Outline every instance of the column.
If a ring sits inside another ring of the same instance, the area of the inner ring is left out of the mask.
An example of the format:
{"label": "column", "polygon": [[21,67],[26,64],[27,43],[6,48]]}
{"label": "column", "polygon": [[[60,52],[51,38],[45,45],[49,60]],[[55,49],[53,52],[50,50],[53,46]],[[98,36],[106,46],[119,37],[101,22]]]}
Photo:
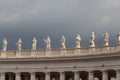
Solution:
{"label": "column", "polygon": [[0,80],[5,80],[5,73],[0,73],[1,77],[0,76]]}
{"label": "column", "polygon": [[35,80],[35,73],[30,73],[30,80]]}
{"label": "column", "polygon": [[93,71],[89,71],[91,72],[88,72],[88,80],[94,80],[94,75]]}
{"label": "column", "polygon": [[80,80],[80,77],[79,72],[74,72],[74,80]]}
{"label": "column", "polygon": [[15,78],[15,80],[21,80],[21,78],[20,73],[16,73]]}
{"label": "column", "polygon": [[108,72],[107,71],[103,71],[102,74],[102,80],[108,80]]}
{"label": "column", "polygon": [[120,70],[117,70],[116,73],[116,80],[120,80]]}
{"label": "column", "polygon": [[50,73],[48,72],[46,73],[45,74],[45,80],[50,80]]}
{"label": "column", "polygon": [[60,72],[60,80],[65,80],[65,72]]}

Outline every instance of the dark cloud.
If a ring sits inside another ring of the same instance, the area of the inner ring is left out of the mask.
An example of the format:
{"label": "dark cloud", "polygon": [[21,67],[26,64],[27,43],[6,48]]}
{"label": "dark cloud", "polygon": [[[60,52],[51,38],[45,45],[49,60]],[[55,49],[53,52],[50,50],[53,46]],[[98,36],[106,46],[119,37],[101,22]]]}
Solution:
{"label": "dark cloud", "polygon": [[[36,36],[39,41],[38,45],[40,48],[44,48],[45,46],[43,43],[43,38],[44,38],[48,35],[50,35],[53,40],[53,47],[59,47],[59,40],[61,35],[65,33],[67,40],[68,38],[67,42],[72,44],[67,44],[68,47],[74,47],[74,39],[77,34],[80,33],[83,40],[82,45],[84,46],[88,46],[89,36],[93,30],[95,33],[97,38],[96,42],[98,42],[99,45],[100,43],[99,41],[100,39],[102,44],[102,36],[101,36],[104,32],[108,31],[112,37],[110,38],[115,38],[116,40],[116,35],[119,31],[120,19],[120,1],[118,0],[99,0],[101,1],[93,0],[88,1],[84,0],[36,0],[0,0],[0,24],[1,40],[1,42],[4,37],[8,37],[9,43],[9,45],[13,45],[8,47],[11,49],[17,48],[15,44],[18,38],[18,37],[22,37],[22,38],[24,42],[24,48],[30,49],[32,37]],[[110,42],[114,42],[116,41],[112,41]]]}

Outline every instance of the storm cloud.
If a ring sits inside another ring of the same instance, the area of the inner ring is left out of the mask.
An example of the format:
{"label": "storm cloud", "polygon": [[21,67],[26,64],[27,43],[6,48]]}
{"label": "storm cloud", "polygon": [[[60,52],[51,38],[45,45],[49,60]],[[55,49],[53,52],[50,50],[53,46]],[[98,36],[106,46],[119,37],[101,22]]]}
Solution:
{"label": "storm cloud", "polygon": [[38,48],[45,48],[45,46],[42,39],[49,35],[52,39],[52,45],[54,48],[59,47],[59,42],[60,36],[64,34],[67,40],[67,46],[70,47],[74,47],[74,43],[75,37],[78,33],[80,34],[82,39],[82,44],[80,45],[86,46],[84,45],[88,46],[89,37],[92,31],[93,32],[94,30],[96,37],[96,42],[98,45],[102,44],[102,34],[107,31],[110,34],[111,38],[111,44],[115,42],[116,40],[116,35],[120,30],[120,21],[120,1],[118,0],[69,0],[0,0],[0,36],[1,36],[0,40],[2,43],[3,38],[6,37],[8,41],[8,48],[11,49],[15,49],[16,47],[16,42],[20,36],[23,40],[23,48],[26,49],[30,49],[31,47],[31,41],[34,36],[38,39]]}

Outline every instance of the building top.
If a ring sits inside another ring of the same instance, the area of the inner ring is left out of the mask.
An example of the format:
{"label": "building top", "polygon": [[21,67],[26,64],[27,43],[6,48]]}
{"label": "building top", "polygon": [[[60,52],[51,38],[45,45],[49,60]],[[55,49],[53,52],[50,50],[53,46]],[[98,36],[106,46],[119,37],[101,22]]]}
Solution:
{"label": "building top", "polygon": [[19,58],[34,57],[52,57],[67,56],[75,56],[79,55],[80,56],[85,55],[89,55],[93,54],[91,55],[96,54],[94,55],[105,53],[110,53],[119,52],[120,50],[119,51],[120,47],[120,33],[118,33],[117,37],[118,41],[117,44],[111,45],[109,45],[109,34],[107,32],[103,34],[104,46],[98,47],[95,46],[95,41],[94,43],[95,37],[95,35],[93,31],[92,33],[89,40],[89,47],[87,48],[81,48],[80,41],[81,43],[81,38],[79,34],[76,37],[75,46],[76,44],[75,48],[70,49],[66,48],[66,40],[64,35],[63,34],[60,41],[61,45],[61,48],[59,49],[51,49],[51,42],[52,42],[49,36],[45,39],[43,39],[46,45],[46,49],[44,50],[37,50],[36,46],[37,47],[36,43],[37,45],[37,39],[34,37],[32,41],[32,49],[30,50],[22,50],[22,41],[20,37],[17,43],[16,42],[17,48],[17,50],[7,50],[7,45],[8,43],[6,39],[4,39],[2,45],[3,43],[3,48],[0,52],[0,57],[3,58],[14,58],[19,57],[17,58],[21,57]]}

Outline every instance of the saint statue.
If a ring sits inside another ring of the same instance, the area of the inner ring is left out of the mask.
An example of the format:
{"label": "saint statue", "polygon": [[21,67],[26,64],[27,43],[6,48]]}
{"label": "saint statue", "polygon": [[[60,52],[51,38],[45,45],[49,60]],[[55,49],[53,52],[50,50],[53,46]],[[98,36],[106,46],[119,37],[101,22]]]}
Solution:
{"label": "saint statue", "polygon": [[95,35],[93,31],[90,37],[89,46],[89,47],[93,47],[91,48],[95,47],[95,41],[94,43],[95,38]]}
{"label": "saint statue", "polygon": [[81,38],[79,34],[78,34],[76,38],[75,45],[76,43],[76,48],[80,48],[81,46],[80,47]]}
{"label": "saint statue", "polygon": [[108,32],[107,32],[103,34],[104,38],[104,46],[108,46],[109,45],[108,41],[109,43],[109,36]]}
{"label": "saint statue", "polygon": [[45,39],[44,38],[44,42],[46,43],[46,49],[51,49],[51,40],[49,36]]}
{"label": "saint statue", "polygon": [[4,38],[3,43],[3,51],[6,51],[7,49],[7,43],[8,45],[6,38]]}
{"label": "saint statue", "polygon": [[16,42],[17,48],[17,50],[21,50],[22,46],[22,41],[20,37],[17,43]]}
{"label": "saint statue", "polygon": [[118,44],[120,44],[120,34],[119,32],[117,36]]}
{"label": "saint statue", "polygon": [[66,48],[65,43],[66,40],[63,34],[60,41],[61,43],[61,48],[64,49]]}
{"label": "saint statue", "polygon": [[34,37],[32,41],[32,50],[36,50],[37,39]]}

